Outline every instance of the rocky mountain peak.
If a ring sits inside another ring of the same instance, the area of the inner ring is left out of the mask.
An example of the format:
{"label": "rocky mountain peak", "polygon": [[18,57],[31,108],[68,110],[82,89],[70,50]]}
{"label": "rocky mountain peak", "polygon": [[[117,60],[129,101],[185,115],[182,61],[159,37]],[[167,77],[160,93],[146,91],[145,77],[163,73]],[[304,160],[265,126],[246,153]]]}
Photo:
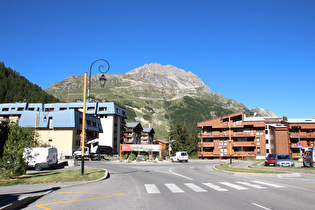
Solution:
{"label": "rocky mountain peak", "polygon": [[138,68],[132,70],[126,73],[125,75],[135,80],[146,82],[148,82],[153,85],[160,87],[165,87],[169,88],[185,90],[190,89],[190,90],[195,89],[201,89],[205,92],[211,93],[210,88],[204,84],[202,80],[196,75],[191,72],[186,72],[185,70],[177,68],[171,65],[163,65],[155,63],[146,64]]}

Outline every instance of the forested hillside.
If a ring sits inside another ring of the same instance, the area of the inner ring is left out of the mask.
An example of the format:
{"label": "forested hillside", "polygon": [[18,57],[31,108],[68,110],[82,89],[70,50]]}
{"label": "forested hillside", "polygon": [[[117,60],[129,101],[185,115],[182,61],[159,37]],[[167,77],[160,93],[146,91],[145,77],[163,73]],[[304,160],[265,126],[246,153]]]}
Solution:
{"label": "forested hillside", "polygon": [[0,64],[0,103],[13,103],[18,102],[41,103],[50,103],[59,102],[59,99],[56,98],[43,90],[37,85],[31,83],[24,77],[14,70],[10,68],[5,67],[4,63],[2,61]]}

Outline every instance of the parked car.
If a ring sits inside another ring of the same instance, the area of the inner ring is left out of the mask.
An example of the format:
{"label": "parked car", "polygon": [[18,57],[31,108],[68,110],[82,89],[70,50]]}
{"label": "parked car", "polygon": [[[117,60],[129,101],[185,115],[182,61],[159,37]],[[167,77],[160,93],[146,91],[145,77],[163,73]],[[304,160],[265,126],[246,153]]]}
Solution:
{"label": "parked car", "polygon": [[49,168],[58,164],[58,153],[57,148],[51,147],[36,147],[32,148],[25,148],[24,151],[23,156],[25,159],[28,167],[31,168],[35,168],[35,170],[40,171],[43,169]]}
{"label": "parked car", "polygon": [[289,154],[276,154],[275,158],[276,164],[276,166],[281,166],[294,167],[295,165],[295,164],[292,158]]}
{"label": "parked car", "polygon": [[180,151],[176,152],[174,156],[170,157],[170,158],[172,162],[177,161],[179,162],[183,161],[188,162],[188,153],[185,151]]}
{"label": "parked car", "polygon": [[314,148],[307,150],[304,155],[303,158],[303,166],[306,167],[315,167],[315,148]]}
{"label": "parked car", "polygon": [[265,160],[265,166],[275,165],[275,161],[276,153],[272,153],[268,154],[268,155]]}

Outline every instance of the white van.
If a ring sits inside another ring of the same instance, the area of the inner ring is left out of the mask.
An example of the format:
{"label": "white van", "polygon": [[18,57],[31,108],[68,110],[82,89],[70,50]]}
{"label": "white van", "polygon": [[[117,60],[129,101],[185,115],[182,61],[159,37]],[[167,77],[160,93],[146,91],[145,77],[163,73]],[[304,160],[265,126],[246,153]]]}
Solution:
{"label": "white van", "polygon": [[315,148],[311,149],[310,149],[306,151],[303,157],[303,166],[306,167],[315,167]]}
{"label": "white van", "polygon": [[176,152],[174,156],[170,157],[170,158],[172,162],[177,161],[179,162],[183,161],[188,162],[188,153],[185,151],[180,151]]}
{"label": "white van", "polygon": [[25,159],[28,166],[28,167],[33,168],[35,168],[35,170],[39,171],[45,168],[49,168],[50,167],[58,164],[58,153],[57,148],[49,147],[36,147],[32,148],[25,148],[24,151],[23,156]]}

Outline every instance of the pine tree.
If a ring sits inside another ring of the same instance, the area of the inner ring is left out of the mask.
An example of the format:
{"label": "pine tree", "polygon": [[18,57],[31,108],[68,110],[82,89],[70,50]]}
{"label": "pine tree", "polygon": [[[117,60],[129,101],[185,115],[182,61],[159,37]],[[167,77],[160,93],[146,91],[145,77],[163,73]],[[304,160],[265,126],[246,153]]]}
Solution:
{"label": "pine tree", "polygon": [[198,153],[198,141],[199,143],[198,132],[197,125],[194,121],[190,136],[190,140],[188,150],[187,152],[191,155],[196,156]]}
{"label": "pine tree", "polygon": [[25,174],[27,167],[24,159],[23,158],[23,152],[25,147],[30,147],[33,143],[33,136],[34,134],[33,129],[29,128],[22,128],[18,126],[18,123],[13,124],[15,125],[10,126],[10,129],[8,139],[5,144],[1,164],[2,165],[1,172],[2,176],[6,178],[15,178],[24,174]]}

